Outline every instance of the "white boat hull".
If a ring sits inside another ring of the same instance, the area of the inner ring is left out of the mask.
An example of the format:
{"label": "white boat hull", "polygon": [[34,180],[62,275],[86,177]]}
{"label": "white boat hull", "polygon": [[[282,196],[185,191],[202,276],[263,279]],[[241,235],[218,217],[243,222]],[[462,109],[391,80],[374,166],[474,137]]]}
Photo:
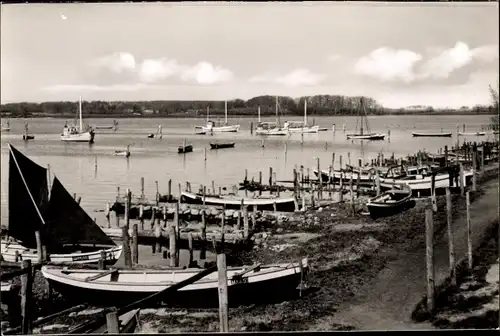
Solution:
{"label": "white boat hull", "polygon": [[[413,191],[426,191],[431,189],[432,181],[432,176],[427,176],[418,178],[418,176],[412,180],[396,179],[384,178],[380,178],[380,186],[383,188],[391,189],[395,187],[395,185],[401,184],[405,184],[409,186]],[[449,174],[440,174],[435,177],[435,188],[440,189],[450,187],[449,180]],[[467,178],[472,176],[472,171],[466,171],[464,174],[464,178],[463,182],[465,186],[466,184]]]}
{"label": "white boat hull", "polygon": [[94,138],[94,134],[90,132],[83,132],[85,133],[71,134],[62,134],[61,136],[61,140],[67,142],[93,142]]}
{"label": "white boat hull", "polygon": [[309,127],[297,128],[291,127],[286,129],[291,133],[318,133],[320,128],[319,126],[307,126]]}
{"label": "white boat hull", "polygon": [[[52,264],[81,264],[98,263],[101,257],[101,250],[89,252],[65,254],[51,254],[49,257]],[[1,253],[5,261],[14,262],[16,261],[16,250],[20,256],[18,262],[25,260],[30,260],[34,263],[38,263],[40,261],[36,251],[32,251],[25,247],[17,243],[9,243],[2,241],[1,244]],[[122,246],[119,246],[106,249],[102,249],[106,254],[106,260],[113,261],[118,260],[122,252]]]}
{"label": "white boat hull", "polygon": [[211,127],[203,126],[199,127],[202,131],[203,132],[208,132],[208,133],[212,132],[216,133],[225,132],[238,132],[240,128],[240,125],[228,125],[226,126],[215,127]]}
{"label": "white boat hull", "polygon": [[485,136],[486,134],[486,132],[458,132],[458,136]]}
{"label": "white boat hull", "polygon": [[256,135],[260,135],[277,136],[285,136],[290,134],[290,132],[288,130],[284,129],[266,130],[262,129],[257,129],[255,132]]}
{"label": "white boat hull", "polygon": [[4,127],[0,129],[2,130],[0,131],[4,132],[8,132],[12,129],[5,127]]}

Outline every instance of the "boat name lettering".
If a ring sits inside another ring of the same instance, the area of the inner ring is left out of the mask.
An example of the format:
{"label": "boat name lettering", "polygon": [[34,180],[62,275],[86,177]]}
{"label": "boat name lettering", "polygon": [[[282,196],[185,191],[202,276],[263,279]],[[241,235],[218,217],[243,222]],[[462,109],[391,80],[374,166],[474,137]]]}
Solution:
{"label": "boat name lettering", "polygon": [[231,284],[235,284],[248,283],[248,278],[246,277],[239,277],[235,278],[231,278],[230,281]]}
{"label": "boat name lettering", "polygon": [[74,261],[78,261],[89,260],[89,256],[87,255],[83,255],[81,256],[76,256],[72,257],[73,262]]}

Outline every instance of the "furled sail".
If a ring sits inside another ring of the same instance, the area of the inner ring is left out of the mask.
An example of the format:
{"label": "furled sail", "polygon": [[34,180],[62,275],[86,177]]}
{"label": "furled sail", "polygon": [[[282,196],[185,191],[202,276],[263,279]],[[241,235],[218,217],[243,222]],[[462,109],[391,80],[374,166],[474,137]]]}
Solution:
{"label": "furled sail", "polygon": [[26,247],[31,248],[36,248],[35,231],[43,230],[44,220],[42,215],[48,203],[47,169],[35,163],[25,156],[15,148],[9,144],[9,199],[8,203],[9,213],[9,235],[18,240]]}

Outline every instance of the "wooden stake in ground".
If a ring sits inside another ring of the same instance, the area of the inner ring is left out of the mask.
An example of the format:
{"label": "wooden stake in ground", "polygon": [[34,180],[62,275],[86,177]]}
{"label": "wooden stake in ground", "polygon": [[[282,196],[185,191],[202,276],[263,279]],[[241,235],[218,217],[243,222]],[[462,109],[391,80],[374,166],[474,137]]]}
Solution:
{"label": "wooden stake in ground", "polygon": [[468,191],[466,194],[466,209],[467,229],[467,240],[468,254],[467,252],[468,258],[468,263],[469,271],[472,271],[473,267],[472,247],[471,232],[471,228],[470,207],[470,194]]}
{"label": "wooden stake in ground", "polygon": [[472,153],[472,175],[473,173],[472,180],[472,191],[476,191],[477,189],[477,182],[476,178],[477,166],[477,153],[478,152],[474,151]]}
{"label": "wooden stake in ground", "polygon": [[449,251],[449,261],[450,277],[452,286],[456,286],[457,282],[456,283],[455,260],[454,243],[454,239],[452,225],[452,207],[451,194],[448,186],[446,189],[446,200],[447,222],[447,227]]}
{"label": "wooden stake in ground", "polygon": [[138,224],[133,224],[132,230],[133,228],[132,235],[132,249],[131,253],[132,257],[132,263],[136,265],[138,264],[139,257],[138,242]]}
{"label": "wooden stake in ground", "polygon": [[31,260],[22,260],[22,268],[27,271],[21,276],[21,302],[22,324],[21,334],[32,334],[32,323],[33,319],[32,314],[33,313],[32,304],[33,270],[32,272]]}
{"label": "wooden stake in ground", "polygon": [[108,334],[119,334],[119,326],[120,324],[117,312],[115,311],[107,314],[106,317],[107,330]]}
{"label": "wooden stake in ground", "polygon": [[128,229],[125,225],[123,228],[122,226],[122,236],[123,248],[122,246],[124,256],[125,264],[126,267],[132,267],[131,248],[130,250],[129,236]]}
{"label": "wooden stake in ground", "polygon": [[426,243],[426,255],[427,277],[427,308],[428,312],[432,315],[434,311],[435,307],[435,285],[434,281],[435,277],[434,258],[434,252],[433,248],[434,244],[433,210],[431,209],[426,209],[425,212]]}
{"label": "wooden stake in ground", "polygon": [[225,254],[218,254],[217,257],[218,279],[219,306],[220,328],[220,332],[229,332],[228,323],[228,292],[227,279],[226,258]]}

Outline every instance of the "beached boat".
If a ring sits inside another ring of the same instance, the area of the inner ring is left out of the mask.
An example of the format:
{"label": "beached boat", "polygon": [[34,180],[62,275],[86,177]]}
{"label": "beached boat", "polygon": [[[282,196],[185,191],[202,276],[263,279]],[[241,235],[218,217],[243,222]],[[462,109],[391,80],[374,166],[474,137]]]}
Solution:
{"label": "beached boat", "polygon": [[319,126],[308,126],[307,121],[307,101],[305,98],[304,103],[304,120],[302,121],[285,121],[284,126],[284,128],[288,130],[291,133],[318,133],[319,131]]}
{"label": "beached boat", "polygon": [[412,132],[413,137],[452,137],[452,133],[450,132]]}
{"label": "beached boat", "polygon": [[122,247],[115,244],[88,215],[62,185],[55,175],[54,177],[49,198],[49,191],[47,175],[47,169],[38,165],[9,144],[9,182],[8,205],[9,209],[8,238],[1,241],[1,253],[4,260],[13,262],[25,259],[30,259],[34,262],[39,262],[39,258],[36,252],[37,244],[35,236],[39,232],[43,243],[46,247],[50,261],[54,263],[97,263],[101,256],[101,250],[105,251],[107,259],[112,263],[116,262],[122,251]]}
{"label": "beached boat", "polygon": [[215,122],[210,120],[209,119],[209,108],[207,108],[207,122],[205,126],[195,126],[195,130],[198,130],[202,132],[212,133],[229,132],[238,132],[240,128],[240,125],[229,125],[228,122],[228,116],[227,101],[225,101],[225,120],[224,125],[222,125],[216,126]]}
{"label": "beached boat", "polygon": [[257,206],[257,210],[273,210],[275,205],[277,211],[290,212],[295,211],[295,197],[270,197],[266,198],[262,197],[251,198],[232,196],[225,195],[223,196],[205,196],[204,200],[202,194],[197,194],[185,191],[181,191],[181,201],[190,204],[202,204],[218,206],[224,206],[228,209],[240,209],[243,200],[244,205],[251,206]]}
{"label": "beached boat", "polygon": [[82,117],[82,100],[80,96],[79,105],[79,127],[72,125],[68,126],[66,123],[63,129],[63,133],[61,135],[61,140],[67,142],[83,142],[94,143],[95,132],[91,129],[84,132]]}
{"label": "beached boat", "polygon": [[114,155],[115,156],[124,156],[128,158],[130,155],[130,145],[127,145],[127,149],[125,150],[115,150]]}
{"label": "beached boat", "polygon": [[486,132],[458,132],[458,136],[485,136],[486,134]]}
{"label": "beached boat", "polygon": [[235,144],[234,142],[226,142],[218,143],[220,142],[216,142],[214,143],[210,143],[211,149],[219,149],[228,148],[232,148],[236,145]]}
{"label": "beached boat", "polygon": [[[406,184],[412,189],[413,194],[417,193],[426,193],[431,191],[432,179],[430,170],[416,175],[408,175],[401,177],[397,176],[395,177],[391,177],[393,167],[388,172],[385,177],[380,178],[380,186],[382,190],[394,189],[395,185]],[[435,176],[435,189],[442,189],[450,186],[449,181],[450,177],[448,173],[442,173]],[[468,184],[472,178],[473,173],[471,169],[469,169],[464,171],[464,185]]]}
{"label": "beached boat", "polygon": [[375,197],[370,199],[367,204],[367,207],[370,213],[370,216],[374,219],[382,217],[386,217],[394,215],[402,212],[411,208],[415,206],[415,201],[411,199],[412,192],[410,188],[406,186],[401,189],[392,189],[385,192]]}
{"label": "beached boat", "polygon": [[183,145],[178,147],[178,152],[179,154],[192,152],[193,150],[193,145]]}
{"label": "beached boat", "polygon": [[[124,269],[99,270],[79,269],[72,269],[68,267],[43,266],[41,270],[43,275],[53,287],[57,291],[69,299],[95,304],[118,307],[132,303],[159,292],[202,271],[198,268],[157,270],[147,269],[128,270]],[[241,267],[227,267],[229,305],[233,306],[270,301],[274,299],[297,293],[296,289],[306,277],[308,266],[308,261],[306,257],[301,262],[287,263],[272,265],[256,265],[248,269]],[[166,297],[159,297],[157,303],[164,301],[170,306],[199,307],[218,307],[218,275],[216,271],[199,280],[182,288]]]}

